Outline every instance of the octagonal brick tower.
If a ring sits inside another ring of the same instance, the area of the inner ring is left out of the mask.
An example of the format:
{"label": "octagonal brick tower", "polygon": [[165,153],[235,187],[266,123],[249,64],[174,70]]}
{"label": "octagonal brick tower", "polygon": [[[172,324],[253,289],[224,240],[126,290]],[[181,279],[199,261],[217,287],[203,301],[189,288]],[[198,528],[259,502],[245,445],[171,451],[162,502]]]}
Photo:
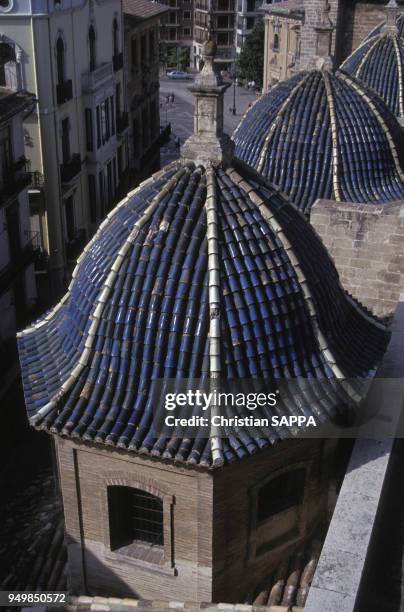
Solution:
{"label": "octagonal brick tower", "polygon": [[325,381],[331,382],[336,395],[357,402],[361,397],[361,385],[352,384],[352,379],[373,377],[389,338],[384,326],[357,305],[341,288],[336,270],[320,240],[298,210],[250,169],[232,159],[232,145],[222,128],[223,86],[214,68],[215,45],[210,40],[205,47],[205,65],[193,88],[196,96],[195,133],[184,146],[184,157],[166,167],[135,189],[110,213],[80,257],[66,295],[54,309],[19,335],[18,342],[27,410],[31,424],[54,435],[68,540],[71,591],[193,601],[240,601],[312,534],[323,517],[328,491],[330,449],[325,440],[284,440],[286,431],[256,427],[219,437],[213,429],[210,435],[176,426],[168,436],[158,432],[156,423],[163,406],[155,406],[155,387],[160,379],[223,378],[229,380],[252,378],[292,379],[298,377],[319,382],[315,388],[307,385],[306,407],[298,394],[279,399],[288,414],[311,414],[326,422],[336,410]]}

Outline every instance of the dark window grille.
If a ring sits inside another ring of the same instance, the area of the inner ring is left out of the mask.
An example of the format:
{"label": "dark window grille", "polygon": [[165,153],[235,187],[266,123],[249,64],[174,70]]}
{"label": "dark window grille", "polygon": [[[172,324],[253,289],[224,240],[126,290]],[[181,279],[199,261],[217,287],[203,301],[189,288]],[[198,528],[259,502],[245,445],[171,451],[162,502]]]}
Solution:
{"label": "dark window grille", "polygon": [[163,546],[164,542],[163,517],[163,503],[161,499],[142,490],[121,486],[108,487],[108,500],[111,546],[112,550],[138,542],[144,543],[153,546]]}
{"label": "dark window grille", "polygon": [[260,488],[258,492],[257,507],[257,522],[259,523],[274,515],[300,504],[302,500],[304,492],[305,476],[305,469],[302,468],[282,474],[274,478]]}
{"label": "dark window grille", "polygon": [[146,492],[135,489],[133,490],[132,503],[134,539],[146,542],[155,545],[163,545],[164,540],[163,531],[163,505],[162,500]]}

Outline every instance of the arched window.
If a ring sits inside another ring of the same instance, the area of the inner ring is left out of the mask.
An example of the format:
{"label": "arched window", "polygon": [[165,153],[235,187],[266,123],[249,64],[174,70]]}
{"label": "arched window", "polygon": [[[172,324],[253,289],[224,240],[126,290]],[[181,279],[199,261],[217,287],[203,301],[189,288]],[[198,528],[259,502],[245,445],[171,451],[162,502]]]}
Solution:
{"label": "arched window", "polygon": [[158,497],[140,489],[123,486],[110,486],[107,491],[108,497],[108,506],[110,533],[110,541],[111,551],[136,543],[140,543],[150,547],[162,547],[164,543],[163,514],[163,501]]}
{"label": "arched window", "polygon": [[118,29],[118,27],[117,19],[115,18],[114,17],[113,25],[113,54],[114,56],[118,55],[119,51]]}
{"label": "arched window", "polygon": [[275,33],[274,35],[273,44],[273,50],[275,51],[279,51],[280,46],[279,35]]}
{"label": "arched window", "polygon": [[63,40],[61,36],[59,36],[56,44],[57,66],[57,77],[59,85],[63,84],[65,80],[65,51],[64,44]]}
{"label": "arched window", "polygon": [[95,70],[96,60],[96,39],[95,30],[92,24],[89,28],[88,34],[89,48],[90,60],[90,64],[89,68],[91,72]]}

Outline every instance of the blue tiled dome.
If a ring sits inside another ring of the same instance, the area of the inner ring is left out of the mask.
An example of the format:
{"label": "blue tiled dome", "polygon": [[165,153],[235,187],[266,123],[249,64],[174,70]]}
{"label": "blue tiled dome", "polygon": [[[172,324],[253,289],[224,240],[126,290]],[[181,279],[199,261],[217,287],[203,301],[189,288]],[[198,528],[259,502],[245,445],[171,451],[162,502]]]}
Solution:
{"label": "blue tiled dome", "polygon": [[401,129],[394,117],[379,98],[350,76],[338,72],[334,74],[325,70],[313,70],[299,73],[287,81],[280,83],[263,96],[249,109],[233,135],[236,156],[257,170],[261,175],[288,195],[301,210],[308,213],[316,199],[323,198],[349,202],[380,203],[402,198],[404,194],[404,156],[403,139],[399,137]]}
{"label": "blue tiled dome", "polygon": [[399,27],[396,31],[384,30],[383,25],[376,28],[365,40],[345,61],[341,66],[341,70],[356,77],[367,86],[373,89],[385,102],[393,114],[397,116],[404,116],[404,102],[403,98],[404,92],[403,78],[404,66],[404,42],[402,35],[404,28],[404,19],[400,18],[397,23]]}
{"label": "blue tiled dome", "polygon": [[[27,410],[33,424],[55,433],[133,451],[209,467],[249,455],[276,440],[280,433],[265,431],[229,436],[213,454],[210,439],[190,437],[185,430],[176,430],[171,438],[155,435],[151,405],[156,378],[206,378],[212,376],[212,346],[220,347],[216,373],[226,379],[307,377],[311,379],[334,379],[342,394],[341,378],[372,376],[389,339],[384,327],[346,295],[339,284],[337,272],[321,241],[301,214],[276,191],[239,163],[228,169],[195,167],[193,163],[177,162],[161,171],[128,195],[106,219],[79,259],[68,292],[55,309],[19,335],[18,343]],[[325,392],[324,397],[312,395],[309,410],[325,420],[331,403]],[[213,318],[220,321],[217,342],[211,344]],[[291,399],[288,408],[301,414],[301,407]]]}

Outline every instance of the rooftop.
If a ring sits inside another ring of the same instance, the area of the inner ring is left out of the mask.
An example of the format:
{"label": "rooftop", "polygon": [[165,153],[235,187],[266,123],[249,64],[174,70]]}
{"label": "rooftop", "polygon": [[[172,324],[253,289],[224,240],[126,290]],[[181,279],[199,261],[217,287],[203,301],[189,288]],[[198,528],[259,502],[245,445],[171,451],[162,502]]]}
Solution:
{"label": "rooftop", "polygon": [[341,72],[332,72],[324,69],[301,72],[290,79],[275,86],[249,109],[233,135],[236,156],[255,169],[267,180],[281,189],[304,213],[309,213],[313,203],[319,198],[350,202],[383,203],[404,197],[404,148],[400,125],[384,103],[373,92],[355,79]]}
{"label": "rooftop", "polygon": [[[107,218],[78,261],[69,290],[56,308],[19,335],[18,343],[27,410],[32,424],[56,434],[160,458],[210,468],[248,456],[286,436],[285,432],[266,429],[231,430],[221,441],[214,435],[204,436],[176,426],[168,437],[156,429],[165,407],[155,400],[158,379],[202,379],[213,376],[229,380],[254,378],[291,379],[298,377],[333,381],[339,399],[353,397],[342,379],[373,376],[389,339],[385,328],[344,293],[331,258],[310,225],[278,190],[268,187],[256,174],[237,162],[226,170],[220,165],[204,167],[182,161],[164,168],[126,197]],[[307,410],[323,422],[335,415],[335,406],[326,386],[319,385],[318,393],[308,390]],[[297,390],[293,397],[280,397],[279,409],[284,408],[284,414],[301,414],[302,398]]]}
{"label": "rooftop", "polygon": [[396,27],[387,28],[384,24],[376,28],[364,41],[345,61],[341,66],[341,70],[357,78],[377,93],[384,101],[392,113],[399,117],[404,117],[404,88],[403,84],[404,68],[404,40],[402,36],[404,29],[404,16],[399,16],[396,21]]}

